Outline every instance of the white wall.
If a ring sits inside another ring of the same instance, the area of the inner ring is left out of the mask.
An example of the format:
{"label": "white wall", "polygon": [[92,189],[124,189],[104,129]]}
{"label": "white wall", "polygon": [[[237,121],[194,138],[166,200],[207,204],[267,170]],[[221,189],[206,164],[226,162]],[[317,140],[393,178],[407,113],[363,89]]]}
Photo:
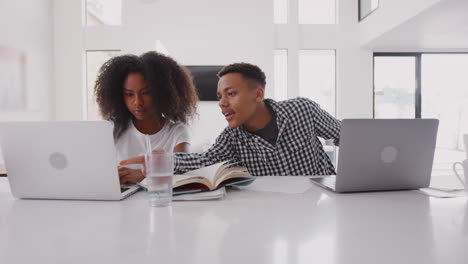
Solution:
{"label": "white wall", "polygon": [[[52,80],[53,66],[52,62],[53,54],[52,37],[53,37],[51,8],[52,4],[50,0],[36,0],[34,1],[0,1],[0,45],[12,48],[24,54],[26,58],[25,71],[25,108],[17,111],[0,111],[0,121],[15,121],[46,120],[50,118],[50,95],[52,91]],[[0,167],[2,167],[3,159],[2,154],[0,149]]]}
{"label": "white wall", "polygon": [[435,52],[439,51],[446,52],[466,52],[468,48],[468,1],[464,0],[444,0],[435,4],[421,12],[416,16],[406,21],[365,45],[376,51],[394,51],[409,52],[414,51]]}
{"label": "white wall", "polygon": [[45,120],[50,118],[50,96],[52,83],[53,65],[52,61],[53,55],[52,37],[53,37],[52,23],[51,0],[36,0],[34,1],[0,1],[0,45],[8,46],[25,54],[26,58],[25,78],[26,106],[23,110],[12,112],[0,112],[0,121],[39,120]]}
{"label": "white wall", "polygon": [[359,40],[358,5],[353,1],[340,1],[339,10],[339,32],[337,54],[337,110],[338,118],[373,118],[373,52],[362,47]]}
{"label": "white wall", "polygon": [[410,0],[412,1],[404,0],[380,0],[378,8],[360,23],[360,44],[363,46],[387,32],[422,12],[440,1],[446,1],[444,0]]}
{"label": "white wall", "polygon": [[[232,1],[208,0],[191,1],[175,0],[143,1],[122,0],[122,27],[101,27],[87,28],[83,26],[81,1],[54,1],[55,61],[57,69],[55,106],[56,120],[79,120],[83,118],[83,92],[85,88],[83,61],[85,49],[120,49],[125,53],[141,54],[146,51],[155,49],[157,40],[161,41],[175,60],[184,65],[223,65],[235,62],[245,61],[259,65],[266,73],[271,84],[273,79],[273,8],[270,0],[259,0],[255,1],[245,0]],[[194,141],[198,142],[206,138],[213,140],[226,125],[216,102],[200,102],[199,117],[192,126]]]}

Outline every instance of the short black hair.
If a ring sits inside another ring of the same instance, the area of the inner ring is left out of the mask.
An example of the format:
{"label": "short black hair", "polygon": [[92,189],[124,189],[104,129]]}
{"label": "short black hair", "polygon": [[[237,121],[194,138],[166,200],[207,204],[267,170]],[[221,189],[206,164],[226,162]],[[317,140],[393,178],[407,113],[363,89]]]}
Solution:
{"label": "short black hair", "polygon": [[251,64],[243,62],[239,63],[235,63],[225,66],[218,72],[217,76],[220,78],[225,75],[231,73],[237,73],[241,74],[244,78],[255,82],[259,84],[261,87],[265,89],[266,83],[266,78],[265,74],[258,66]]}

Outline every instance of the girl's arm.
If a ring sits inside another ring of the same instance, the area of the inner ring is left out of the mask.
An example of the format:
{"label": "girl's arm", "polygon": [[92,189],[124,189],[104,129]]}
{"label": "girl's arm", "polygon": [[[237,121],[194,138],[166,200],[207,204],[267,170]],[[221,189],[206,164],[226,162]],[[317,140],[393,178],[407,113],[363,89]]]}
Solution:
{"label": "girl's arm", "polygon": [[174,147],[173,151],[174,153],[178,152],[189,153],[190,151],[190,144],[186,142],[182,142],[184,143],[180,143]]}

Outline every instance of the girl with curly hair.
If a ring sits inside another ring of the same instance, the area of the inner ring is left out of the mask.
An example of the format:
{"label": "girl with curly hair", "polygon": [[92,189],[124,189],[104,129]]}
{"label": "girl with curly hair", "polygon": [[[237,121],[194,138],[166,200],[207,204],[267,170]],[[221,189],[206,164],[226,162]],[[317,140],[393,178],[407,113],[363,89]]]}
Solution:
{"label": "girl with curly hair", "polygon": [[[134,55],[124,55],[112,58],[101,67],[95,85],[96,100],[103,118],[114,123],[114,135],[118,159],[122,160],[141,155],[146,152],[146,136],[150,137],[152,149],[163,149],[168,152],[189,152],[189,135],[187,123],[195,113],[198,99],[191,75],[185,67],[179,65],[176,61],[169,57],[156,52],[147,52],[139,57]],[[141,181],[144,177],[139,169],[133,169],[125,167],[119,167],[119,175],[121,183],[133,183]]]}

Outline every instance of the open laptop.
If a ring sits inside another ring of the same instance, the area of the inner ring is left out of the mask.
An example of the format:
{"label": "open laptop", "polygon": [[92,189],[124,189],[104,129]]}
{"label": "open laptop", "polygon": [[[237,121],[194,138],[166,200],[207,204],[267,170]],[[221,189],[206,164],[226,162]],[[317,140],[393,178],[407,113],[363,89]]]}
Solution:
{"label": "open laptop", "polygon": [[12,194],[18,198],[61,199],[97,200],[122,200],[140,189],[137,185],[122,187],[119,182],[116,154],[113,136],[113,127],[111,123],[106,121],[69,121],[65,122],[0,122],[0,147],[3,153],[9,182]]}
{"label": "open laptop", "polygon": [[311,181],[321,186],[336,192],[353,192],[415,189],[428,187],[430,183],[438,126],[438,119],[344,119],[341,125],[337,172],[336,176],[312,177]]}

